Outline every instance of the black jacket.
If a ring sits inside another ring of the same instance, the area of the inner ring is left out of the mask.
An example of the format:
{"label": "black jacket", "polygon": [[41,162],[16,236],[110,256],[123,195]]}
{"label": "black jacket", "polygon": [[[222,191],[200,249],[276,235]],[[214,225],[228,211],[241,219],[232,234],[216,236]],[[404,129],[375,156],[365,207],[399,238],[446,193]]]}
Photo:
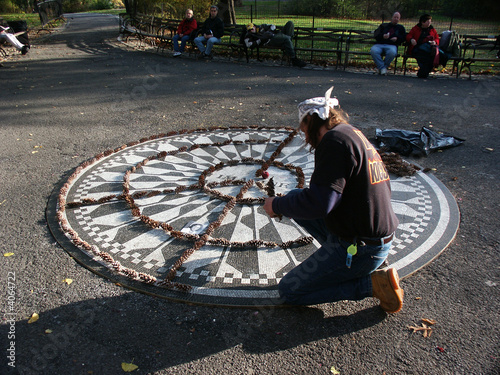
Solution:
{"label": "black jacket", "polygon": [[223,20],[218,17],[212,18],[208,17],[204,22],[200,30],[199,31],[200,34],[211,34],[215,37],[217,38],[221,38],[223,36],[224,32],[224,25]]}
{"label": "black jacket", "polygon": [[[384,23],[379,26],[374,32],[374,36],[378,44],[384,44],[399,45],[405,41],[406,33],[404,26],[399,24],[395,25],[390,22],[388,23]],[[383,35],[388,33],[389,31],[390,35],[388,39],[384,39]],[[393,41],[389,39],[395,37],[393,36],[397,37],[397,41],[393,43]]]}

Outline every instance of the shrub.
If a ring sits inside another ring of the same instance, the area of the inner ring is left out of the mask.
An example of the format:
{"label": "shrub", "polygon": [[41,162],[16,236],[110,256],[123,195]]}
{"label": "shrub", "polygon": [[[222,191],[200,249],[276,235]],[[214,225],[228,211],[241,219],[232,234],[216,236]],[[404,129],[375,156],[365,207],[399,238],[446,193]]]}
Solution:
{"label": "shrub", "polygon": [[0,0],[0,12],[5,13],[15,13],[19,12],[20,9],[19,8],[13,1],[14,0]]}

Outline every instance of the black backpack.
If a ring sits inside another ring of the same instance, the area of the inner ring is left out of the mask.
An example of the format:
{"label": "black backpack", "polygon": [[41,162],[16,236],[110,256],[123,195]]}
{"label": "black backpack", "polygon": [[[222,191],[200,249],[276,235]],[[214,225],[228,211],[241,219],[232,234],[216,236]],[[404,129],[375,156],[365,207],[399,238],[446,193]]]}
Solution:
{"label": "black backpack", "polygon": [[439,48],[448,55],[458,57],[460,53],[460,35],[454,31],[447,30],[442,33]]}

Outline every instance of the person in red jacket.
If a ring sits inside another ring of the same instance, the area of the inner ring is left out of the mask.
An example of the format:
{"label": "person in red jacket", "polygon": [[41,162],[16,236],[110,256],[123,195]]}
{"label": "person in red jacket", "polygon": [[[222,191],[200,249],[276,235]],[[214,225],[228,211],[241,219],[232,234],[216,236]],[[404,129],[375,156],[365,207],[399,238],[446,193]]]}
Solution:
{"label": "person in red jacket", "polygon": [[414,26],[406,36],[406,40],[409,44],[409,54],[416,59],[419,66],[419,70],[417,74],[418,78],[427,78],[433,67],[439,64],[435,64],[436,54],[438,55],[437,62],[439,62],[439,38],[438,34],[431,24],[432,18],[429,14],[425,14],[420,17],[418,24]]}
{"label": "person in red jacket", "polygon": [[[187,9],[184,19],[180,23],[178,27],[177,33],[172,39],[174,52],[172,56],[176,57],[180,56],[184,50],[186,42],[189,40],[191,33],[197,29],[197,21],[193,17],[193,10]],[[182,42],[179,48],[179,40]]]}

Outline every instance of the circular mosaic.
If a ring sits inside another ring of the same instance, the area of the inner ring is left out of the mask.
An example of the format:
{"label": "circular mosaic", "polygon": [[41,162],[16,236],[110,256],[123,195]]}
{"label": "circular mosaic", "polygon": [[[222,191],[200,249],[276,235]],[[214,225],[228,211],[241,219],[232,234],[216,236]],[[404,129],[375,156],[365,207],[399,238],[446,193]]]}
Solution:
{"label": "circular mosaic", "polygon": [[[91,270],[127,287],[170,299],[211,304],[249,306],[272,305],[278,302],[277,285],[284,275],[314,252],[320,246],[306,231],[288,218],[270,219],[261,206],[266,197],[285,194],[291,189],[304,186],[310,178],[314,167],[314,157],[300,134],[289,128],[245,128],[202,129],[158,135],[107,151],[82,164],[54,192],[46,209],[50,229],[60,244],[76,259]],[[459,216],[457,205],[450,193],[434,176],[419,172],[411,177],[398,177],[391,175],[392,203],[400,222],[388,261],[403,278],[428,263],[444,249],[454,237],[458,228]]]}

